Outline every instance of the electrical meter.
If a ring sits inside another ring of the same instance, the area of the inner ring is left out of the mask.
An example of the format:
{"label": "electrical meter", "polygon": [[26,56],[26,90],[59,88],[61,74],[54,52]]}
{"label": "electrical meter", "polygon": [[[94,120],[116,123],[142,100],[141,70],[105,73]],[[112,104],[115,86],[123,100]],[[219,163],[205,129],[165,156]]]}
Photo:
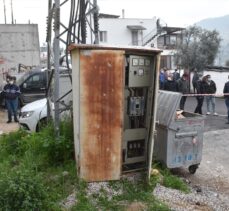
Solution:
{"label": "electrical meter", "polygon": [[151,58],[143,56],[139,56],[131,55],[130,58],[130,62],[128,74],[128,87],[146,87],[150,85],[150,69],[152,68],[151,64],[154,62],[151,62]]}

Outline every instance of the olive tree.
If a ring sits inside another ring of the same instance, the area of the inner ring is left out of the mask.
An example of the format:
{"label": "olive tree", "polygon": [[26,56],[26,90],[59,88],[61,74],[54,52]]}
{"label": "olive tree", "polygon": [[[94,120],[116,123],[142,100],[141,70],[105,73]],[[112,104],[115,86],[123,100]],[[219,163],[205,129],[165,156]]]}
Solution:
{"label": "olive tree", "polygon": [[180,66],[190,71],[196,68],[198,71],[203,70],[203,68],[207,65],[212,65],[216,57],[220,45],[221,39],[218,32],[216,30],[210,31],[196,26],[192,26],[183,31],[182,40],[178,45],[177,47],[177,51],[175,54],[175,63]]}

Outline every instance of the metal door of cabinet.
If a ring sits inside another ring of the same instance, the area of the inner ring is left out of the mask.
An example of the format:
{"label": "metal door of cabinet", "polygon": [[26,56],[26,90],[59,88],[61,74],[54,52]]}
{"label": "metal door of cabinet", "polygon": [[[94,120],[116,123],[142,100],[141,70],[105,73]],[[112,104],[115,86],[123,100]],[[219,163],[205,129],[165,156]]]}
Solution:
{"label": "metal door of cabinet", "polygon": [[80,129],[80,177],[83,178],[87,181],[93,181],[112,180],[119,179],[121,174],[121,156],[123,117],[124,81],[124,51],[100,50],[80,50],[80,76]]}

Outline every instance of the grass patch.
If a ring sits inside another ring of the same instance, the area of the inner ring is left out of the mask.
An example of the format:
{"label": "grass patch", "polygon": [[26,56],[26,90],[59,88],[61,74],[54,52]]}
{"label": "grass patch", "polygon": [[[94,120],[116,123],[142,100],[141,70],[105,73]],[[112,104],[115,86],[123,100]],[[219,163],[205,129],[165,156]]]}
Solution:
{"label": "grass patch", "polygon": [[75,211],[102,210],[107,211],[126,210],[129,205],[133,203],[138,203],[146,208],[143,210],[158,211],[166,211],[170,209],[163,203],[155,199],[153,195],[153,191],[157,183],[160,183],[167,187],[173,188],[188,192],[188,187],[181,179],[171,174],[170,171],[158,165],[153,167],[159,169],[160,174],[151,177],[150,183],[146,183],[145,174],[141,178],[133,182],[126,179],[109,182],[107,188],[102,188],[96,193],[88,196],[87,183],[77,178],[76,165],[74,159],[73,130],[72,121],[64,121],[60,127],[60,136],[58,140],[55,137],[53,126],[51,124],[44,128],[38,133],[31,133],[29,134],[22,130],[1,136],[0,141],[0,206],[2,210],[44,210],[57,211],[62,209],[60,204],[71,194],[75,191],[77,203],[71,210]]}
{"label": "grass patch", "polygon": [[[175,175],[172,174],[171,171],[161,164],[159,163],[155,163],[153,166],[153,168],[155,168],[159,170],[160,174],[152,177],[151,180],[151,182],[155,184],[155,183],[159,182],[164,186],[170,188],[179,190],[185,193],[190,193],[190,189],[188,185],[179,177]],[[158,182],[155,182],[156,181]]]}
{"label": "grass patch", "polygon": [[60,132],[60,137],[57,141],[55,137],[53,127],[51,124],[46,127],[38,133],[28,133],[22,130],[5,135],[0,137],[0,190],[1,195],[0,200],[0,205],[1,209],[6,210],[60,210],[60,202],[65,198],[72,193],[75,187],[76,179],[76,166],[74,161],[73,132],[71,121],[66,121],[61,123]]}

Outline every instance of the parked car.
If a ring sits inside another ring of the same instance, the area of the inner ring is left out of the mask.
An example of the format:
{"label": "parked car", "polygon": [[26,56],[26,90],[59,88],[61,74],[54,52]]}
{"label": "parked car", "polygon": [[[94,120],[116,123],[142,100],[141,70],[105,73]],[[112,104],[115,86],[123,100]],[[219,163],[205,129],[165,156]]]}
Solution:
{"label": "parked car", "polygon": [[[33,102],[37,100],[42,99],[46,97],[47,75],[47,69],[36,68],[23,74],[23,75],[19,77],[16,82],[20,89],[21,93],[19,97],[19,107],[21,107],[27,104],[28,103]],[[69,77],[68,70],[66,67],[60,67],[60,80],[65,77]],[[1,90],[0,93],[0,105],[4,106],[4,100]],[[69,84],[69,79],[68,82]]]}
{"label": "parked car", "polygon": [[39,131],[39,124],[42,124],[47,118],[47,100],[45,97],[44,99],[38,100],[28,104],[21,108],[21,110],[19,116],[19,122],[22,127],[27,130],[34,131]]}
{"label": "parked car", "polygon": [[[27,72],[18,78],[16,82],[20,89],[21,93],[20,97],[19,98],[19,106],[21,107],[26,104],[40,99],[44,98],[46,94],[47,74],[47,73],[45,70],[45,69],[36,68],[36,69]],[[5,105],[4,100],[2,92],[0,94],[0,103],[3,107]]]}
{"label": "parked car", "polygon": [[[19,124],[24,128],[31,131],[37,131],[41,128],[38,127],[47,119],[47,100],[48,99],[44,98],[43,99],[35,101],[31,103],[26,104],[25,106],[21,108],[21,111],[19,117]],[[60,77],[60,97],[66,94],[67,93],[69,93],[72,88],[70,79],[68,74],[61,74]],[[60,109],[65,108],[62,104],[69,106],[73,105],[72,104],[72,94],[70,93],[61,99],[60,104]],[[53,117],[54,113],[54,103],[51,101],[52,99],[48,102],[51,108],[51,117]],[[62,117],[69,114],[65,112],[61,112],[61,117]]]}

